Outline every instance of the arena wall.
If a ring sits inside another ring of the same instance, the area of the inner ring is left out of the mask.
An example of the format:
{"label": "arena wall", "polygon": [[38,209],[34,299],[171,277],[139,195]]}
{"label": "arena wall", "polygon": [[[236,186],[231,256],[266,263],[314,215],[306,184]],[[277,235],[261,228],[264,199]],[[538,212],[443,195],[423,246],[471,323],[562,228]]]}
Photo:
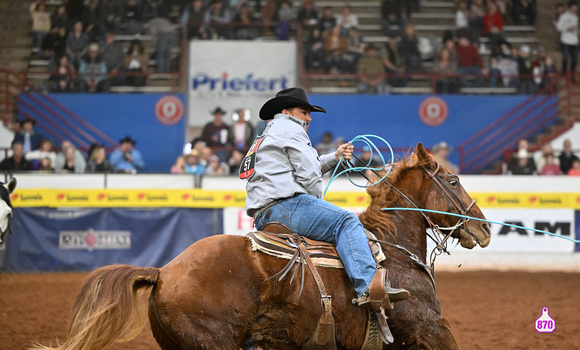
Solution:
{"label": "arena wall", "polygon": [[[245,199],[244,182],[234,177],[204,177],[201,189],[193,188],[194,180],[191,176],[171,175],[39,175],[32,174],[18,176],[19,186],[12,198],[15,207],[14,232],[0,252],[1,268],[8,271],[54,271],[89,270],[99,266],[115,263],[160,266],[173,258],[190,244],[201,238],[216,234],[244,234],[254,228],[251,218],[247,217],[243,208]],[[470,251],[457,247],[450,256],[442,256],[437,259],[437,269],[455,271],[488,269],[503,270],[543,270],[580,271],[580,247],[573,240],[580,239],[580,184],[578,179],[569,177],[468,176],[462,174],[461,181],[489,220],[548,231],[562,237],[557,237],[529,230],[493,224],[491,245],[484,249],[478,247]],[[343,179],[333,182],[325,200],[360,213],[368,203],[367,194]],[[130,247],[118,242],[127,242],[127,234],[132,238]],[[121,245],[107,246],[110,242]]]}

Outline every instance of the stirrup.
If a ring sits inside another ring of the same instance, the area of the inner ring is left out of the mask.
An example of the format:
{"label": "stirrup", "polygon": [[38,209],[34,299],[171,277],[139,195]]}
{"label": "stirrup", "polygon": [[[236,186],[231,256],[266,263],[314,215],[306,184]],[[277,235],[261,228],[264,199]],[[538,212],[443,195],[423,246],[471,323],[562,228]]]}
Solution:
{"label": "stirrup", "polygon": [[368,291],[362,296],[352,300],[352,304],[358,304],[359,306],[367,304],[371,304],[374,310],[378,312],[381,307],[385,310],[392,310],[393,307],[392,302],[396,302],[404,300],[408,298],[410,294],[407,290],[399,288],[392,288],[390,284],[387,280],[387,270],[380,268],[375,272]]}

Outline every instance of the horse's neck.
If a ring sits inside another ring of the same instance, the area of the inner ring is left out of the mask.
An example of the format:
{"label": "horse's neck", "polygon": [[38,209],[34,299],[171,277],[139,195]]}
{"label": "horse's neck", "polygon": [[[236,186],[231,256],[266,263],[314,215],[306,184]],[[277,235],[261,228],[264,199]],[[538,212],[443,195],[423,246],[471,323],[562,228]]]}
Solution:
{"label": "horse's neck", "polygon": [[427,226],[423,217],[420,213],[408,211],[391,211],[386,214],[390,215],[393,223],[395,223],[395,231],[393,235],[387,234],[385,238],[389,241],[402,246],[425,261],[426,257],[427,244],[426,231]]}

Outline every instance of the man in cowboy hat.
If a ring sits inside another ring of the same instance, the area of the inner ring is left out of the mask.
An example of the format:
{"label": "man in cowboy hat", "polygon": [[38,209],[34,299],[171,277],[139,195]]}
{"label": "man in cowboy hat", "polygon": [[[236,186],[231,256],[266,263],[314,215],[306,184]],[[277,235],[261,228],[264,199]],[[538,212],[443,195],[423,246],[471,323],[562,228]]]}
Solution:
{"label": "man in cowboy hat", "polygon": [[139,168],[143,168],[145,164],[141,155],[139,151],[134,148],[136,141],[129,136],[127,136],[119,141],[120,147],[114,150],[110,157],[110,162],[116,172],[132,173],[136,173]]}
{"label": "man in cowboy hat", "polygon": [[453,148],[444,141],[442,141],[432,147],[432,153],[435,159],[438,163],[446,168],[451,172],[455,174],[459,174],[459,167],[451,162],[448,157],[452,149]]}
{"label": "man in cowboy hat", "polygon": [[[312,239],[334,243],[357,293],[357,299],[352,301],[362,305],[371,301],[368,290],[377,270],[376,264],[369,247],[363,226],[355,214],[322,200],[322,185],[321,174],[336,166],[341,157],[348,159],[352,158],[353,146],[349,143],[341,144],[334,153],[319,156],[313,147],[307,134],[312,112],[327,112],[324,108],[310,104],[304,90],[300,88],[289,88],[279,92],[262,106],[259,115],[262,120],[273,119],[251,147],[240,168],[240,177],[248,180],[246,188],[247,192],[246,206],[248,215],[254,217],[256,229],[261,230],[268,222],[281,222],[293,231]],[[380,285],[385,284],[385,290],[391,301],[398,301],[407,298],[409,294],[406,290],[389,288],[382,280]]]}
{"label": "man in cowboy hat", "polygon": [[215,117],[213,121],[206,124],[203,129],[201,139],[205,142],[207,146],[212,147],[225,147],[228,139],[228,132],[229,126],[223,122],[223,116],[227,112],[218,106],[214,110],[209,112]]}
{"label": "man in cowboy hat", "polygon": [[28,117],[20,121],[20,131],[14,135],[14,138],[11,144],[20,143],[23,145],[23,150],[24,154],[39,148],[40,144],[44,137],[35,131],[34,128],[36,121]]}

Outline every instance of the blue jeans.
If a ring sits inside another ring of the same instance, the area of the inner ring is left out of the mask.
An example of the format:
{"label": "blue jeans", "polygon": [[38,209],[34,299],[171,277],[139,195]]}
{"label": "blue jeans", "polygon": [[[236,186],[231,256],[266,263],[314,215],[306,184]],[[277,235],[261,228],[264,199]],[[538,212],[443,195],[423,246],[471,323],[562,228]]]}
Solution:
{"label": "blue jeans", "polygon": [[367,238],[362,225],[355,214],[340,208],[330,203],[307,194],[300,194],[293,197],[276,201],[274,204],[257,216],[255,223],[256,229],[261,230],[268,222],[279,222],[289,227],[291,231],[312,239],[335,244],[347,273],[353,283],[358,296],[362,296],[368,289],[373,276],[376,270],[376,264],[368,245]]}
{"label": "blue jeans", "polygon": [[565,75],[568,71],[568,64],[570,61],[570,67],[569,71],[571,72],[573,79],[575,73],[578,60],[578,45],[569,45],[561,43],[562,55],[562,68],[561,73]]}
{"label": "blue jeans", "polygon": [[167,73],[170,71],[171,57],[171,49],[176,41],[176,37],[174,33],[170,32],[163,32],[158,34],[157,39],[156,49],[157,57],[157,69],[158,73]]}

